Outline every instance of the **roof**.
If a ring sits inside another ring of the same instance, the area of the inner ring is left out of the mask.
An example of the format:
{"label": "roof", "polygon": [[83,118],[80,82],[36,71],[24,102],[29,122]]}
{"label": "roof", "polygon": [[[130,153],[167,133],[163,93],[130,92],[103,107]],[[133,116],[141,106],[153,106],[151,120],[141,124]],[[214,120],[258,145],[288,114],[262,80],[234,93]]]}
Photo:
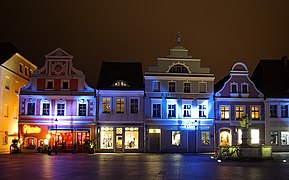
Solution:
{"label": "roof", "polygon": [[[102,90],[144,90],[144,85],[142,69],[142,63],[138,62],[102,62],[99,78],[97,86],[97,89]],[[129,85],[127,86],[113,86],[114,82],[115,83],[120,81],[124,81]]]}
{"label": "roof", "polygon": [[216,83],[215,83],[214,87],[214,91],[215,93],[219,91],[223,88],[225,84],[230,78],[231,77],[229,73],[228,75],[227,75],[220,80]]}
{"label": "roof", "polygon": [[265,97],[279,98],[284,97],[289,97],[289,62],[286,57],[284,57],[280,59],[282,60],[260,60],[253,73],[252,74],[251,79],[255,84],[256,88],[263,92]]}
{"label": "roof", "polygon": [[21,54],[22,55],[20,52],[12,43],[8,42],[0,42],[0,64],[2,64],[12,57],[14,55],[17,53]]}

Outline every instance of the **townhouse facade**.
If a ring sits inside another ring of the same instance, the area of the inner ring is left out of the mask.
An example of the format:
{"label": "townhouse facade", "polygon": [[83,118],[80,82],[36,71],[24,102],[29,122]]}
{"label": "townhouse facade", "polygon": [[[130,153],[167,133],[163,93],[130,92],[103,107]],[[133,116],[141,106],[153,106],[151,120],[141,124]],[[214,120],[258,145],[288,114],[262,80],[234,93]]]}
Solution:
{"label": "townhouse facade", "polygon": [[246,65],[242,62],[236,62],[232,67],[229,74],[215,84],[215,130],[216,146],[234,146],[242,144],[242,130],[240,125],[240,121],[243,115],[247,115],[249,119],[249,124],[251,136],[251,145],[260,145],[265,144],[265,127],[266,123],[265,118],[265,114],[264,95],[256,87],[254,83],[250,80],[249,75],[249,71]]}
{"label": "townhouse facade", "polygon": [[214,125],[214,105],[213,101],[214,89],[214,75],[210,72],[210,68],[201,68],[201,59],[195,59],[188,54],[188,50],[181,45],[181,38],[178,33],[176,45],[172,48],[167,56],[163,58],[157,58],[157,67],[152,67],[144,74],[145,82],[145,112],[146,134],[146,151],[151,152],[209,152],[213,150],[214,138],[213,123]]}
{"label": "townhouse facade", "polygon": [[85,81],[85,76],[82,71],[76,69],[73,65],[72,60],[73,56],[72,56],[60,48],[57,48],[46,56],[45,65],[33,73],[27,86],[26,86],[21,89],[19,101],[20,105],[19,112],[19,129],[20,137],[23,142],[24,148],[29,148],[33,149],[47,145],[55,149],[56,148],[61,152],[69,152],[76,149],[79,153],[85,151],[85,144],[87,141],[94,140],[96,135],[95,129],[96,119],[96,102],[94,89],[88,86]]}
{"label": "townhouse facade", "polygon": [[133,62],[102,62],[101,69],[97,86],[98,109],[97,130],[97,152],[144,152],[145,126],[143,111],[144,107],[144,86],[142,68],[142,64]]}
{"label": "townhouse facade", "polygon": [[38,68],[23,56],[19,50],[12,44],[7,42],[0,43],[0,80],[1,84],[0,89],[0,146],[0,152],[9,151],[9,147],[13,139],[18,139],[18,120],[19,98],[20,88],[24,87],[28,82],[30,78],[32,73]]}

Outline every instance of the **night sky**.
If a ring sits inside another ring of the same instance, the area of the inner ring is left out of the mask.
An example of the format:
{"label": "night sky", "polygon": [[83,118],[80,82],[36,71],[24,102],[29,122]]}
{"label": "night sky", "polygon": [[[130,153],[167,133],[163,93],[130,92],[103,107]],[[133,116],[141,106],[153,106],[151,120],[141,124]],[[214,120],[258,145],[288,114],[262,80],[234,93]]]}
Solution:
{"label": "night sky", "polygon": [[289,0],[256,0],[252,1],[242,0],[178,0],[159,0],[153,1],[121,0],[64,0],[58,1],[52,0],[48,1],[30,0],[25,1],[3,0],[0,3],[0,41],[4,42],[8,41],[13,43],[22,53],[25,57],[40,68],[44,65],[45,60],[44,56],[59,47],[74,56],[73,61],[75,67],[83,71],[86,75],[86,80],[89,85],[94,87],[97,82],[101,61],[128,61],[143,62],[143,70],[147,71],[147,66],[156,66],[156,58],[165,56],[169,53],[169,49],[175,45],[177,32],[181,33],[183,46],[189,50],[189,54],[195,58],[202,58],[202,67],[210,67],[215,76],[217,81],[228,73],[233,63],[241,60],[247,64],[251,73],[260,59],[279,59],[283,56],[289,56]]}

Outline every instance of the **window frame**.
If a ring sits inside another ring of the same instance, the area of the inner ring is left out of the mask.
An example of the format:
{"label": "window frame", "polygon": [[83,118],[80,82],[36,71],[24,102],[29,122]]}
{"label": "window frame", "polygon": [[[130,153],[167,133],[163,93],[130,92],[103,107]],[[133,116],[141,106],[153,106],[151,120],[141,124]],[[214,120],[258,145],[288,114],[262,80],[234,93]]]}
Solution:
{"label": "window frame", "polygon": [[[261,119],[260,115],[261,113],[261,106],[259,105],[250,105],[250,116],[251,120],[260,120]],[[257,111],[253,111],[252,108],[254,107],[258,107],[258,114],[258,118],[252,118],[252,114],[253,112],[257,112]]]}
{"label": "window frame", "polygon": [[[41,115],[46,116],[50,116],[51,115],[51,111],[52,105],[51,104],[51,100],[45,99],[43,100],[41,100]],[[48,110],[45,108],[46,111],[48,111],[48,114],[44,114],[43,111],[44,113],[44,104],[49,104],[49,109]]]}
{"label": "window frame", "polygon": [[[190,104],[182,104],[182,117],[185,118],[191,118],[192,116],[192,105]],[[185,113],[186,112],[190,115],[185,115]],[[191,106],[188,108],[184,108],[187,106]]]}
{"label": "window frame", "polygon": [[[183,82],[183,92],[186,93],[191,93],[191,82],[185,81],[187,82]],[[188,87],[186,85],[187,83]]]}
{"label": "window frame", "polygon": [[[198,82],[198,92],[201,93],[207,93],[208,91],[207,82],[201,81],[202,82]],[[200,91],[202,90],[201,86],[203,83],[205,90],[204,91]]]}
{"label": "window frame", "polygon": [[[78,99],[77,110],[77,115],[80,116],[88,116],[88,100],[86,99]],[[83,111],[83,108],[79,106],[84,105],[85,105],[85,111]],[[82,112],[86,112],[85,113],[84,115],[80,113],[80,111]]]}
{"label": "window frame", "polygon": [[160,92],[160,81],[156,80],[152,82],[152,91],[155,92]]}
{"label": "window frame", "polygon": [[[46,79],[45,82],[45,89],[48,90],[54,90],[54,80],[52,79]],[[50,82],[52,86],[50,89]]]}
{"label": "window frame", "polygon": [[176,92],[176,81],[168,81],[168,92]]}
{"label": "window frame", "polygon": [[[64,100],[57,100],[55,106],[55,112],[56,116],[66,116],[66,101]],[[63,106],[64,107],[59,107],[59,106]]]}
{"label": "window frame", "polygon": [[[115,101],[116,113],[119,114],[124,114],[125,112],[125,106],[126,102],[125,104],[125,98],[123,97],[116,97]],[[120,100],[119,102],[117,101]],[[119,111],[118,109],[119,107]]]}
{"label": "window frame", "polygon": [[[234,93],[233,94],[240,92],[238,90],[238,83],[234,82],[233,82],[231,83],[230,84],[230,93]],[[233,91],[233,86],[237,87],[236,88],[236,92]]]}
{"label": "window frame", "polygon": [[[135,98],[131,97],[133,98],[129,98],[129,101],[130,105],[129,103],[130,110],[130,114],[138,114],[140,109],[139,107],[140,103],[139,104],[140,99],[139,98]],[[138,101],[136,103],[131,101],[136,100]],[[136,107],[136,112],[135,110]],[[134,112],[133,110],[134,108]]]}
{"label": "window frame", "polygon": [[[241,120],[242,116],[246,114],[246,105],[235,105],[234,108],[234,114],[235,120]],[[243,115],[240,115],[240,112],[242,111],[238,111],[240,117],[238,119],[237,116],[237,107],[243,107]]]}
{"label": "window frame", "polygon": [[[270,111],[269,109],[270,114],[270,118],[277,118],[278,116],[278,105],[276,104],[271,104],[269,105]],[[271,109],[271,105],[273,108],[273,106],[277,108],[275,109],[273,109],[273,110],[277,112],[274,112],[277,114],[272,114],[272,108]],[[274,116],[273,117],[273,115],[274,115]]]}
{"label": "window frame", "polygon": [[[110,97],[102,97],[101,99],[101,103],[102,111],[100,111],[104,114],[110,114],[112,109],[111,108],[112,98]],[[108,108],[106,107],[109,106]],[[105,99],[105,103],[104,101]],[[109,103],[108,101],[109,99]]]}
{"label": "window frame", "polygon": [[[281,113],[281,118],[288,118],[288,108],[289,108],[288,104],[282,104],[280,105]],[[286,108],[285,109],[285,116],[282,115],[284,115],[283,112],[284,109],[281,107],[288,107]]]}
{"label": "window frame", "polygon": [[[68,80],[61,80],[61,90],[69,90],[70,88],[70,81]],[[64,83],[67,83],[67,88],[64,88]]]}
{"label": "window frame", "polygon": [[[220,120],[230,120],[231,118],[231,105],[222,105],[218,106],[220,107]],[[222,112],[223,109],[221,108],[225,107],[223,108],[228,107],[228,116],[230,117],[226,118],[226,111],[227,112],[225,108],[224,110],[224,116],[225,118],[222,118],[222,114],[223,110]]]}

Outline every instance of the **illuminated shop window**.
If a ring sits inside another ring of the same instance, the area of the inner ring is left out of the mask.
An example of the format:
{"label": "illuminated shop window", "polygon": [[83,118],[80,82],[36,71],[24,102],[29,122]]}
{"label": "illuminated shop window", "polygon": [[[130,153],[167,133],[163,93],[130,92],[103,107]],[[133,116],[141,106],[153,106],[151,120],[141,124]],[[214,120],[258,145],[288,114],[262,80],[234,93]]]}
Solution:
{"label": "illuminated shop window", "polygon": [[281,131],[281,145],[289,145],[289,131]]}
{"label": "illuminated shop window", "polygon": [[192,83],[188,82],[184,82],[184,93],[190,93],[190,84]]}
{"label": "illuminated shop window", "polygon": [[231,93],[238,93],[238,84],[236,83],[231,83]]}
{"label": "illuminated shop window", "polygon": [[124,103],[124,98],[116,98],[116,113],[124,113],[124,106],[125,108]]}
{"label": "illuminated shop window", "polygon": [[172,131],[172,145],[175,146],[180,146],[181,139],[181,135],[180,131]]}
{"label": "illuminated shop window", "polygon": [[202,131],[201,134],[202,141],[202,145],[206,145],[204,146],[209,145],[210,145],[210,135],[209,131]]}
{"label": "illuminated shop window", "polygon": [[260,136],[259,129],[251,129],[251,144],[259,144],[260,140]]}
{"label": "illuminated shop window", "polygon": [[277,105],[270,105],[270,117],[277,117]]}
{"label": "illuminated shop window", "polygon": [[230,130],[226,129],[222,129],[220,132],[220,146],[230,146],[231,144],[231,134]]}
{"label": "illuminated shop window", "polygon": [[139,140],[139,133],[138,128],[134,127],[126,127],[125,130],[125,149],[137,149],[139,148],[138,144]]}
{"label": "illuminated shop window", "polygon": [[113,149],[113,128],[106,127],[102,127],[101,129],[100,136],[100,149]]}
{"label": "illuminated shop window", "polygon": [[27,115],[35,115],[35,103],[33,102],[28,102],[27,105]]}
{"label": "illuminated shop window", "polygon": [[138,99],[130,99],[130,113],[136,113],[134,114],[138,113],[138,105],[139,107],[138,103]]}
{"label": "illuminated shop window", "polygon": [[42,104],[42,115],[50,115],[50,103],[46,102]]}
{"label": "illuminated shop window", "polygon": [[258,120],[261,118],[259,117],[260,111],[260,107],[258,106],[251,106],[251,116],[252,120]]}
{"label": "illuminated shop window", "polygon": [[278,145],[278,131],[271,131],[271,143],[270,141],[271,145]]}
{"label": "illuminated shop window", "polygon": [[248,88],[248,84],[246,83],[242,83],[241,85],[242,89],[242,93],[248,93],[249,92]]}
{"label": "illuminated shop window", "polygon": [[229,120],[230,118],[230,106],[224,105],[226,106],[220,106],[221,114],[221,120]]}
{"label": "illuminated shop window", "polygon": [[183,117],[191,117],[191,105],[186,104],[184,105],[183,106]]}
{"label": "illuminated shop window", "polygon": [[235,107],[235,116],[236,120],[241,120],[242,116],[245,114],[244,109],[245,109],[244,106],[240,106],[238,105],[236,106]]}
{"label": "illuminated shop window", "polygon": [[158,92],[160,92],[160,81],[153,81],[153,91]]}
{"label": "illuminated shop window", "polygon": [[161,129],[149,129],[149,134],[160,134],[161,133]]}
{"label": "illuminated shop window", "polygon": [[102,113],[110,113],[111,111],[111,98],[102,98]]}
{"label": "illuminated shop window", "polygon": [[56,108],[57,106],[57,113],[55,113],[59,116],[65,116],[65,102],[61,101],[59,103],[58,101]]}
{"label": "illuminated shop window", "polygon": [[161,104],[154,104],[152,105],[153,107],[153,115],[152,113],[153,118],[161,118]]}
{"label": "illuminated shop window", "polygon": [[176,82],[172,81],[169,81],[168,84],[168,88],[169,86],[168,91],[171,92],[175,92],[176,90]]}
{"label": "illuminated shop window", "polygon": [[288,116],[288,105],[281,105],[281,117],[283,118],[287,118]]}
{"label": "illuminated shop window", "polygon": [[168,104],[168,118],[175,118],[176,116],[176,104]]}
{"label": "illuminated shop window", "polygon": [[207,83],[205,82],[198,82],[199,93],[207,93]]}

